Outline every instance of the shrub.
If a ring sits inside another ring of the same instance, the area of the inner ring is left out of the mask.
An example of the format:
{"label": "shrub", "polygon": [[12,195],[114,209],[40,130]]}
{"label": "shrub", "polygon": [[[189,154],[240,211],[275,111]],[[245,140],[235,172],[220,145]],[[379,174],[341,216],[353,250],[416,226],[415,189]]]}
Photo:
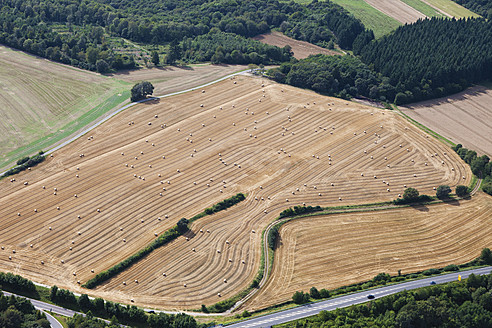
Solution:
{"label": "shrub", "polygon": [[406,188],[403,195],[403,199],[408,202],[415,201],[417,200],[419,196],[419,192],[417,189],[413,188]]}
{"label": "shrub", "polygon": [[422,274],[427,276],[435,274],[437,274],[441,273],[441,270],[433,268],[431,269],[429,269],[422,272]]}
{"label": "shrub", "polygon": [[268,247],[273,250],[274,250],[278,236],[278,229],[279,229],[278,225],[274,225],[269,231],[268,236]]}
{"label": "shrub", "polygon": [[459,269],[457,265],[451,264],[452,265],[448,265],[443,268],[443,271],[458,271]]}
{"label": "shrub", "polygon": [[27,162],[30,158],[28,155],[27,157],[25,157],[21,159],[19,159],[16,163],[17,165],[21,165]]}
{"label": "shrub", "polygon": [[458,197],[464,197],[469,194],[468,187],[467,187],[463,185],[459,185],[457,186],[456,187],[455,192]]}
{"label": "shrub", "polygon": [[441,185],[437,188],[436,192],[436,196],[440,199],[448,198],[450,193],[451,193],[451,189],[449,186],[445,185]]}
{"label": "shrub", "polygon": [[311,287],[310,292],[309,291],[310,297],[312,297],[314,299],[320,299],[321,297],[320,293],[316,287]]}
{"label": "shrub", "polygon": [[310,298],[309,294],[301,291],[297,291],[293,294],[292,298],[295,304],[304,304],[308,302],[309,302]]}

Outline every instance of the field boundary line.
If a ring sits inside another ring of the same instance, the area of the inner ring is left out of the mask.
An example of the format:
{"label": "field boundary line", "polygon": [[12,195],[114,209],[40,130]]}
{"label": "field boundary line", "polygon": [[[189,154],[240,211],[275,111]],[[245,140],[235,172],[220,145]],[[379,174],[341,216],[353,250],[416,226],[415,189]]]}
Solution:
{"label": "field boundary line", "polygon": [[[192,91],[196,90],[196,89],[208,86],[238,75],[244,75],[249,73],[252,69],[245,69],[222,77],[213,81],[191,88],[171,93],[158,96],[152,97],[135,102],[128,103],[108,114],[101,119],[101,118],[96,119],[89,127],[82,128],[82,131],[81,131],[72,137],[58,145],[43,152],[47,155],[49,155],[58,150],[71,143],[94,129],[100,125],[107,121],[121,112],[129,108],[138,104],[154,100],[168,97],[181,94]],[[10,169],[17,166],[16,165],[0,173],[0,176],[2,176]]]}

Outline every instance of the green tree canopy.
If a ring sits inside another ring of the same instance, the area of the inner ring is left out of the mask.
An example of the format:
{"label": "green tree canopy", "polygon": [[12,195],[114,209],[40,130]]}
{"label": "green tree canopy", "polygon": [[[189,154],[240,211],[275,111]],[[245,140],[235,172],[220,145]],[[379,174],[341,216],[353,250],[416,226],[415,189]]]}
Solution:
{"label": "green tree canopy", "polygon": [[154,89],[153,85],[149,82],[148,81],[144,81],[134,85],[131,90],[131,101],[133,102],[141,100],[146,98],[148,94],[149,95],[152,95]]}

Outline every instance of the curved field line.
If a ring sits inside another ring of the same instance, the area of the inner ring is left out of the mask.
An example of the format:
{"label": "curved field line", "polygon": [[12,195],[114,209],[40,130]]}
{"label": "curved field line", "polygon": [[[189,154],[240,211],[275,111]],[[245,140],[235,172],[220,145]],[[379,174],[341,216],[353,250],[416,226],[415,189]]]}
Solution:
{"label": "curved field line", "polygon": [[[455,185],[469,183],[471,171],[452,150],[424,134],[391,111],[380,110],[255,78],[240,75],[181,95],[139,104],[105,122],[81,138],[58,150],[41,165],[15,176],[16,182],[0,181],[0,243],[5,249],[0,252],[0,269],[14,270],[40,283],[53,284],[79,292],[88,292],[78,285],[139,250],[183,217],[189,218],[211,205],[240,192],[248,194],[247,199],[234,207],[194,222],[190,232],[154,252],[138,263],[88,293],[124,303],[134,298],[136,304],[155,308],[182,309],[199,308],[201,304],[209,305],[230,297],[245,289],[257,274],[260,256],[261,232],[285,208],[303,203],[330,206],[386,201],[396,198],[408,186],[417,187],[421,193],[431,194],[439,184]],[[16,249],[11,261],[6,255]]]}

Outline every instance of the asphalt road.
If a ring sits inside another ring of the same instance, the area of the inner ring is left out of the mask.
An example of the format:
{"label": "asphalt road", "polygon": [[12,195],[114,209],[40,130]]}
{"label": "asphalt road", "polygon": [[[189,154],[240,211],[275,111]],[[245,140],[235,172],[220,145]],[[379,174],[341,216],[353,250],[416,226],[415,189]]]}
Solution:
{"label": "asphalt road", "polygon": [[378,298],[400,292],[404,290],[409,290],[427,286],[433,281],[437,284],[458,280],[458,275],[461,275],[462,279],[466,278],[472,273],[477,275],[488,274],[492,272],[492,266],[489,267],[453,273],[440,276],[427,278],[379,288],[339,297],[325,301],[305,305],[291,309],[233,324],[227,326],[227,328],[254,328],[267,327],[315,315],[324,310],[331,311],[336,309],[366,302],[368,301],[367,295],[371,294]]}
{"label": "asphalt road", "polygon": [[62,324],[55,318],[52,315],[45,311],[42,311],[46,316],[48,320],[49,321],[52,328],[63,328]]}

